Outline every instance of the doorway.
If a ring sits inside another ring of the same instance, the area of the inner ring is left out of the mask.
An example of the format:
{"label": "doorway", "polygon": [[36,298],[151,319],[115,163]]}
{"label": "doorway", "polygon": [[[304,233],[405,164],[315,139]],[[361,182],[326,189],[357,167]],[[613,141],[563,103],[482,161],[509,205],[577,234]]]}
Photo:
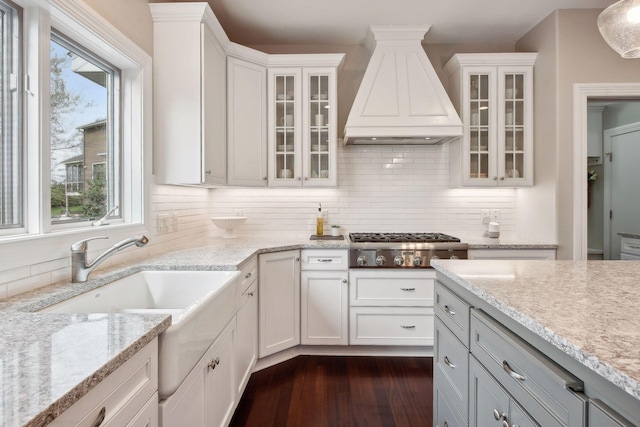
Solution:
{"label": "doorway", "polygon": [[572,259],[577,260],[587,260],[588,226],[588,180],[587,147],[588,101],[640,101],[640,84],[636,83],[578,83],[573,85],[573,154],[573,226]]}

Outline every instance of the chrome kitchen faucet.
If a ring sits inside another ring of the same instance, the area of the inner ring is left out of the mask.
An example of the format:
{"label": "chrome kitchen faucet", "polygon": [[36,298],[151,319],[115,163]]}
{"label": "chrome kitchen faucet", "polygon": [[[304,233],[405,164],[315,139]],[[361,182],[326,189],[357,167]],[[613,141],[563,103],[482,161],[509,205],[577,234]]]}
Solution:
{"label": "chrome kitchen faucet", "polygon": [[117,243],[112,247],[100,255],[91,262],[87,262],[87,258],[88,242],[97,239],[108,239],[108,236],[102,236],[94,237],[78,241],[71,245],[72,283],[79,283],[86,282],[90,273],[101,263],[116,252],[121,250],[134,244],[138,247],[143,247],[149,242],[148,238],[144,235],[140,235],[125,239]]}

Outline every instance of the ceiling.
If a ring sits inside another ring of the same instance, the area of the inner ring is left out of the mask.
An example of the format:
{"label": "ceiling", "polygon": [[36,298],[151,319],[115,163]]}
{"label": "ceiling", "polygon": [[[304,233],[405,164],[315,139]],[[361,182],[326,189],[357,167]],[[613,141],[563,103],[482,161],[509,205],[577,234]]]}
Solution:
{"label": "ceiling", "polygon": [[207,0],[232,41],[245,45],[312,44],[364,44],[368,36],[368,26],[372,24],[432,24],[424,43],[434,44],[497,43],[513,43],[556,9],[591,8],[603,9],[615,1],[611,0],[392,0]]}

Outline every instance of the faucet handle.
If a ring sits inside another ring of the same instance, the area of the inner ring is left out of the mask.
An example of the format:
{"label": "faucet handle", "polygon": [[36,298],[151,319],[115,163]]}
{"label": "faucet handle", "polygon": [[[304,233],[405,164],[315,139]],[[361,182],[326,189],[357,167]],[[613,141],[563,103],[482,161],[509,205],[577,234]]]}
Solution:
{"label": "faucet handle", "polygon": [[71,245],[71,251],[74,252],[83,252],[87,251],[88,247],[88,246],[87,242],[98,239],[108,239],[108,236],[97,236],[85,239],[76,242]]}

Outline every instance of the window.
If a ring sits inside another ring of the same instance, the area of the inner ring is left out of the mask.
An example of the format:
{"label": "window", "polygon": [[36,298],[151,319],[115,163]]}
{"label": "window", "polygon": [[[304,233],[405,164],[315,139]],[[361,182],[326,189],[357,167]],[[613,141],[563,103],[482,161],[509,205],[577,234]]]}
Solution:
{"label": "window", "polygon": [[[119,162],[116,154],[120,152],[120,138],[118,114],[120,107],[119,93],[120,71],[107,62],[73,41],[55,32],[51,34],[50,51],[50,116],[51,186],[51,224],[91,220],[102,217],[111,207],[120,205],[119,194]],[[102,179],[95,179],[92,173],[85,173],[90,166],[98,161],[102,163]]]}
{"label": "window", "polygon": [[[150,176],[151,158],[151,57],[124,36],[81,0],[71,1],[29,0],[0,0],[0,250],[18,248],[16,253],[35,259],[47,260],[50,256],[46,249],[58,244],[67,245],[71,234],[78,239],[104,235],[117,238],[127,234],[144,232],[147,210],[145,174]],[[101,217],[111,210],[109,226],[96,227],[91,219]],[[46,239],[52,244],[37,246],[22,244],[33,239]]]}
{"label": "window", "polygon": [[0,230],[8,228],[17,228],[23,226],[23,190],[22,171],[23,149],[21,127],[21,100],[19,83],[21,72],[20,62],[21,54],[19,42],[20,38],[20,19],[21,11],[11,3],[0,0],[0,131]]}

